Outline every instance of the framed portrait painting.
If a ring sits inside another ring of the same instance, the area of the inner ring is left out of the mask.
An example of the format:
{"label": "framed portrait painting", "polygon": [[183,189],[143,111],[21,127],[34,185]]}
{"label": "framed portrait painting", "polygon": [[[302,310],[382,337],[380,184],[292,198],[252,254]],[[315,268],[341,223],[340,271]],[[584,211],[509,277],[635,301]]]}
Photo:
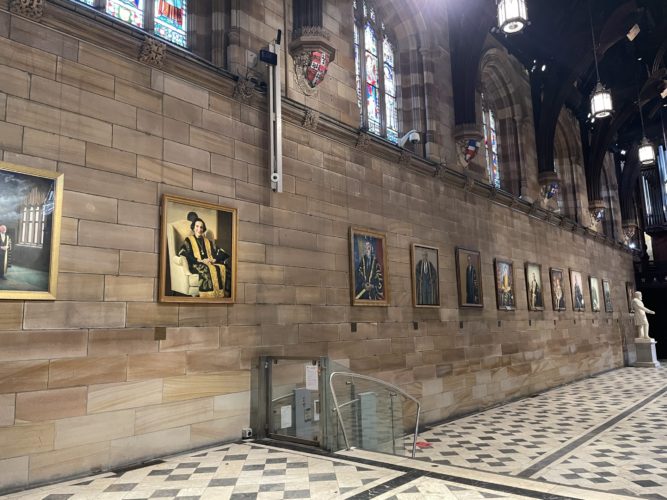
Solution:
{"label": "framed portrait painting", "polygon": [[613,306],[611,298],[611,291],[610,284],[608,280],[603,279],[602,282],[603,297],[605,306],[605,312],[613,312]]}
{"label": "framed portrait painting", "polygon": [[500,259],[495,259],[494,262],[495,288],[496,288],[497,306],[499,310],[516,310],[514,277],[513,270],[513,264],[511,261]]}
{"label": "framed portrait painting", "polygon": [[600,283],[598,277],[589,276],[589,284],[591,299],[591,308],[592,312],[600,312],[601,308],[600,300],[601,296]]}
{"label": "framed portrait painting", "polygon": [[236,296],[237,242],[237,209],[170,195],[163,195],[162,203],[159,301],[166,302],[226,303],[234,303]]}
{"label": "framed portrait painting", "polygon": [[534,263],[526,263],[525,268],[528,304],[528,309],[532,311],[540,311],[544,310],[544,291],[541,276],[541,265]]}
{"label": "framed portrait painting", "polygon": [[438,248],[416,244],[412,244],[411,249],[412,289],[413,305],[416,307],[440,307],[439,282],[439,269]]}
{"label": "framed portrait painting", "polygon": [[389,304],[389,299],[386,238],[384,234],[366,229],[351,227],[350,231],[351,301],[352,305],[385,306]]}
{"label": "framed portrait painting", "polygon": [[26,167],[0,162],[0,299],[33,300],[52,300],[56,298],[60,241],[64,174],[51,171]]}
{"label": "framed portrait painting", "polygon": [[626,282],[626,293],[628,305],[628,309],[630,313],[635,313],[634,308],[632,303],[633,297],[634,299],[635,288],[635,284],[630,282]]}
{"label": "framed portrait painting", "polygon": [[574,312],[581,312],[585,311],[585,302],[583,292],[583,283],[581,273],[577,271],[570,270],[570,281],[572,297],[573,307]]}
{"label": "framed portrait painting", "polygon": [[550,280],[553,310],[556,311],[566,311],[566,304],[564,286],[564,274],[562,269],[556,268],[550,268]]}
{"label": "framed portrait painting", "polygon": [[482,279],[481,268],[481,254],[477,251],[456,247],[456,254],[457,283],[459,303],[460,307],[483,307]]}

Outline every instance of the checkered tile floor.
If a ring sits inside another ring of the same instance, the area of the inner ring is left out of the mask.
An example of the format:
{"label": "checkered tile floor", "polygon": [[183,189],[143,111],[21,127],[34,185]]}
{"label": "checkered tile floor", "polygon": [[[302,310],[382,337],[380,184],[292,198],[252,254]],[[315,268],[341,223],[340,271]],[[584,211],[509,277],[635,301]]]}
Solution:
{"label": "checkered tile floor", "polygon": [[[667,498],[667,394],[662,395],[616,422],[620,414],[667,387],[667,367],[657,368],[626,368],[607,373],[441,425],[421,434],[419,440],[431,446],[417,450],[417,459],[440,464],[532,478],[551,482],[655,499]],[[564,457],[546,465],[536,473],[525,474],[527,468],[538,466],[545,457],[560,453]]]}
{"label": "checkered tile floor", "polygon": [[372,454],[371,458],[356,450],[332,456],[314,454],[250,442],[232,444],[156,461],[144,467],[107,473],[8,495],[12,499],[50,500],[175,498],[180,499],[249,499],[334,498],[400,500],[431,498],[456,500],[506,498],[634,498],[667,499],[667,368],[621,369],[438,426],[420,435],[419,441],[429,442],[431,447],[419,450],[417,461],[395,456]]}
{"label": "checkered tile floor", "polygon": [[230,445],[172,458],[153,465],[129,471],[103,474],[86,479],[14,494],[9,498],[56,500],[103,499],[132,499],[137,500],[164,498],[183,500],[216,499],[245,500],[317,498],[346,498],[399,475],[399,473],[353,463],[246,443]]}

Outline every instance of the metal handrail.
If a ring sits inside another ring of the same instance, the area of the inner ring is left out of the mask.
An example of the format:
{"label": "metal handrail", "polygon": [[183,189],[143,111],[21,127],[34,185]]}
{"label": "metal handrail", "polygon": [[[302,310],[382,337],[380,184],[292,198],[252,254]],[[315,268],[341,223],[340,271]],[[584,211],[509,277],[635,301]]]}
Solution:
{"label": "metal handrail", "polygon": [[330,384],[331,393],[337,415],[343,434],[347,450],[351,449],[341,414],[335,390],[334,389],[333,382],[334,376],[338,375],[352,378],[356,378],[378,383],[391,389],[411,400],[417,404],[417,412],[412,452],[412,458],[414,458],[416,453],[416,446],[421,406],[420,402],[415,398],[400,388],[392,384],[377,378],[365,375],[346,372],[332,372],[330,375],[329,386]]}

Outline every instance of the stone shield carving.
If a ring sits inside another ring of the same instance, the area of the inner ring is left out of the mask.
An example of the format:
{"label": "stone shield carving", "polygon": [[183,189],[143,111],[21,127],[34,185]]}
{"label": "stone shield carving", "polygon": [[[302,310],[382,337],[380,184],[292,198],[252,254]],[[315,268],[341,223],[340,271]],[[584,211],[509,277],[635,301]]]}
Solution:
{"label": "stone shield carving", "polygon": [[294,65],[297,82],[302,90],[309,95],[314,94],[316,87],[325,79],[331,59],[328,53],[323,50],[311,50],[313,51],[303,52],[294,58]]}
{"label": "stone shield carving", "polygon": [[9,6],[11,12],[27,17],[34,20],[39,20],[43,15],[45,0],[10,0]]}

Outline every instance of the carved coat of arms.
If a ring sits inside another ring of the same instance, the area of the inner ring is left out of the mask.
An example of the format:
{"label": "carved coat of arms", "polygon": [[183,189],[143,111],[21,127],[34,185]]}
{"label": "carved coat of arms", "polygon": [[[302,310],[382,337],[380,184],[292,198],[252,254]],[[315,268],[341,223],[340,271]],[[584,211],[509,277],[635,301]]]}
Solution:
{"label": "carved coat of arms", "polygon": [[325,51],[311,51],[309,57],[309,64],[305,71],[305,78],[311,88],[314,88],[321,83],[326,75],[330,61],[329,56]]}

